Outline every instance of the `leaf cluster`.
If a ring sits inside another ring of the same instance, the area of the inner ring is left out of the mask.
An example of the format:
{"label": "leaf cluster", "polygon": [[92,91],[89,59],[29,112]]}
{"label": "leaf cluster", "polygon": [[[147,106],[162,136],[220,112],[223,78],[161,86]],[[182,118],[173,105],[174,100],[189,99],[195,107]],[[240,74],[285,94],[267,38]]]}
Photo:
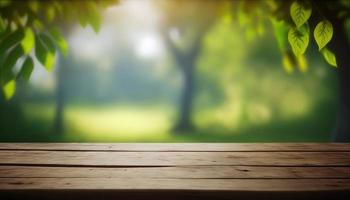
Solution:
{"label": "leaf cluster", "polygon": [[253,18],[258,13],[263,13],[269,17],[269,21],[273,28],[278,45],[283,55],[282,58],[285,70],[291,73],[296,66],[301,71],[306,71],[307,65],[306,60],[304,56],[311,42],[316,42],[319,51],[329,65],[337,67],[336,55],[330,50],[329,46],[332,41],[334,33],[332,21],[330,18],[336,18],[340,20],[345,20],[350,18],[350,3],[346,0],[326,0],[322,1],[310,0],[268,0],[264,1],[253,0],[249,1],[240,1],[232,3],[235,8],[234,12],[238,19],[243,19],[244,24],[239,21],[241,25],[250,26],[254,28],[259,27],[253,23],[248,23],[249,21],[258,22]]}
{"label": "leaf cluster", "polygon": [[[95,32],[98,32],[101,22],[101,18],[100,11],[109,5],[116,2],[116,0],[95,0],[77,1],[41,0],[0,0],[0,85],[6,99],[10,99],[14,94],[16,86],[16,81],[19,77],[28,81],[34,68],[34,60],[38,60],[48,71],[53,68],[58,50],[64,55],[68,55],[68,44],[64,37],[69,27],[79,22],[81,26],[85,27],[89,25],[93,28]],[[17,65],[20,70],[15,70]]]}

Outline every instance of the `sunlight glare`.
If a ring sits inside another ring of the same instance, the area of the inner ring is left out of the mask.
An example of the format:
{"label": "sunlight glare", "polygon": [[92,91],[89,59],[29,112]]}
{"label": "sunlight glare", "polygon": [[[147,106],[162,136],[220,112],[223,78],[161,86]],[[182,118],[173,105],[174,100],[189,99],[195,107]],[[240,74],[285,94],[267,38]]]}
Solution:
{"label": "sunlight glare", "polygon": [[137,44],[135,50],[137,55],[144,58],[149,58],[157,56],[161,54],[162,50],[161,51],[161,46],[158,38],[155,37],[157,36],[146,36],[142,38],[141,38]]}

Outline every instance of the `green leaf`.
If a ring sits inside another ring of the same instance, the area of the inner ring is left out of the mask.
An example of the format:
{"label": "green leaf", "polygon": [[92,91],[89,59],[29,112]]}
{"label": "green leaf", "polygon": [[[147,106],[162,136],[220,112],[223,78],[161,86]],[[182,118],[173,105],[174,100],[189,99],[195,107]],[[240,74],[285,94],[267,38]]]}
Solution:
{"label": "green leaf", "polygon": [[51,53],[55,54],[56,52],[56,47],[53,41],[52,40],[48,35],[44,34],[41,34],[37,37],[41,37],[40,38],[45,45]]}
{"label": "green leaf", "polygon": [[277,21],[277,20],[273,18],[271,19],[274,30],[274,32],[279,48],[283,53],[287,47],[288,43],[288,38],[287,38],[289,27],[285,22],[281,20],[282,21]]}
{"label": "green leaf", "polygon": [[287,54],[286,53],[283,57],[283,61],[282,59],[283,65],[283,69],[284,69],[286,73],[290,74],[294,71],[293,67],[293,63],[290,56]]}
{"label": "green leaf", "polygon": [[102,19],[97,7],[96,3],[92,2],[88,2],[87,4],[88,8],[88,12],[87,19],[88,23],[92,26],[93,30],[97,33],[100,29]]}
{"label": "green leaf", "polygon": [[54,62],[55,54],[50,51],[49,49],[43,42],[40,38],[41,37],[37,37],[36,42],[35,54],[40,63],[48,70],[51,70],[53,66]]}
{"label": "green leaf", "polygon": [[13,70],[2,70],[1,73],[1,86],[4,86],[5,85],[10,81],[14,79],[15,79],[15,74],[14,76]]}
{"label": "green leaf", "polygon": [[5,99],[8,100],[12,98],[15,92],[16,88],[16,84],[15,80],[12,80],[8,82],[3,86],[3,90],[5,97]]}
{"label": "green leaf", "polygon": [[35,37],[33,32],[30,28],[26,28],[24,32],[24,37],[21,42],[21,45],[25,54],[29,54],[32,49],[34,48],[35,42]]}
{"label": "green leaf", "polygon": [[20,29],[10,33],[1,40],[0,47],[0,54],[3,54],[9,49],[18,43],[23,39],[24,35],[24,34],[23,30]]}
{"label": "green leaf", "polygon": [[24,54],[23,50],[19,44],[17,46],[12,49],[6,57],[4,61],[3,66],[2,66],[4,70],[11,70],[15,65],[17,61],[20,57],[24,55]]}
{"label": "green leaf", "polygon": [[300,72],[304,73],[307,72],[308,68],[307,60],[306,59],[304,55],[299,55],[301,56],[296,57],[297,66]]}
{"label": "green leaf", "polygon": [[49,23],[50,23],[54,20],[55,16],[55,8],[52,6],[48,6],[46,9],[46,18]]}
{"label": "green leaf", "polygon": [[298,63],[297,64],[297,59],[296,57],[291,50],[286,50],[283,55],[283,67],[285,71],[289,74],[293,73],[294,72],[294,68],[297,67]]}
{"label": "green leaf", "polygon": [[322,20],[324,21],[319,22],[316,27],[314,31],[314,37],[319,47],[319,51],[320,50],[328,44],[332,38],[333,34],[333,27],[330,21],[326,20]]}
{"label": "green leaf", "polygon": [[309,33],[310,31],[308,26],[306,24],[298,29],[294,27],[289,30],[288,36],[288,40],[292,48],[293,52],[296,56],[304,54],[308,46],[309,42]]}
{"label": "green leaf", "polygon": [[39,9],[40,6],[38,1],[29,1],[28,4],[28,6],[31,10],[32,11],[35,13],[37,13]]}
{"label": "green leaf", "polygon": [[321,52],[323,56],[327,62],[328,63],[332,66],[335,67],[337,67],[337,64],[335,54],[328,49],[326,48],[322,48]]}
{"label": "green leaf", "polygon": [[82,15],[79,15],[79,19],[78,17],[80,25],[84,28],[87,26],[88,22],[86,16]]}
{"label": "green leaf", "polygon": [[101,21],[102,21],[100,14],[97,12],[92,12],[94,13],[90,13],[89,18],[89,23],[92,27],[96,34],[97,33],[98,33],[100,29],[101,25]]}
{"label": "green leaf", "polygon": [[292,19],[298,28],[305,24],[310,17],[312,12],[312,7],[304,2],[298,1],[296,1],[292,3],[290,10],[290,14],[292,18]]}
{"label": "green leaf", "polygon": [[26,81],[29,81],[31,74],[34,68],[34,64],[32,59],[29,55],[24,62],[21,69],[20,74]]}
{"label": "green leaf", "polygon": [[36,19],[34,19],[33,22],[33,26],[36,30],[40,30],[40,31],[44,29],[44,26],[42,22]]}
{"label": "green leaf", "polygon": [[50,34],[54,40],[56,44],[59,48],[61,52],[64,56],[67,56],[68,52],[68,49],[69,47],[67,42],[61,34],[59,30],[57,28],[53,28],[50,32]]}
{"label": "green leaf", "polygon": [[2,32],[6,30],[6,24],[3,18],[0,16],[0,32]]}

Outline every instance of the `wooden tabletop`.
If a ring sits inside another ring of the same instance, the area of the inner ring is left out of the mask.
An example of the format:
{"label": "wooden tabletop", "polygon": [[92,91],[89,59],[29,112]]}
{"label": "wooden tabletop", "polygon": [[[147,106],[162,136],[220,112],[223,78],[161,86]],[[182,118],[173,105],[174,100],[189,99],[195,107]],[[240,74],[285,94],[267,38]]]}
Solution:
{"label": "wooden tabletop", "polygon": [[112,199],[117,198],[132,199],[232,199],[237,197],[249,199],[350,199],[350,144],[322,144],[310,143],[306,144],[284,143],[248,144],[236,143],[154,144],[141,144],[123,143],[119,144],[55,143],[0,143],[0,197],[7,197],[17,199],[45,197],[47,199]]}

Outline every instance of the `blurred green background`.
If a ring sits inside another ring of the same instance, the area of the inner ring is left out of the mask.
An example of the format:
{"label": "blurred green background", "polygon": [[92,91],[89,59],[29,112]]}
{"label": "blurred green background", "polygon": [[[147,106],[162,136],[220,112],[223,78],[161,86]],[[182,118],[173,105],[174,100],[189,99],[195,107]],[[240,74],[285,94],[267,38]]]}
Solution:
{"label": "blurred green background", "polygon": [[[164,7],[145,1],[127,1],[121,5],[109,7],[103,14],[105,18],[99,33],[95,34],[90,27],[84,29],[78,26],[71,30],[68,35],[70,54],[66,59],[56,56],[57,63],[53,72],[48,72],[42,67],[35,67],[30,83],[19,80],[15,97],[9,101],[1,100],[0,141],[33,142],[55,141],[60,142],[327,142],[334,127],[337,101],[337,78],[336,69],[327,65],[314,47],[307,53],[307,71],[295,69],[291,72],[287,72],[283,69],[282,56],[278,48],[272,29],[268,27],[257,32],[250,32],[229,16],[224,15],[210,22],[205,18],[204,24],[210,23],[205,30],[187,23],[203,23],[183,20],[167,26],[167,34],[178,49],[190,55],[197,31],[200,35],[198,55],[186,58],[193,63],[193,88],[190,92],[189,119],[181,119],[181,108],[182,96],[186,86],[184,82],[186,76],[176,60],[176,55],[163,39],[163,33],[159,28],[163,19]],[[194,15],[189,19],[202,20],[200,12],[190,12]],[[187,126],[176,127],[180,120],[188,122]]]}

